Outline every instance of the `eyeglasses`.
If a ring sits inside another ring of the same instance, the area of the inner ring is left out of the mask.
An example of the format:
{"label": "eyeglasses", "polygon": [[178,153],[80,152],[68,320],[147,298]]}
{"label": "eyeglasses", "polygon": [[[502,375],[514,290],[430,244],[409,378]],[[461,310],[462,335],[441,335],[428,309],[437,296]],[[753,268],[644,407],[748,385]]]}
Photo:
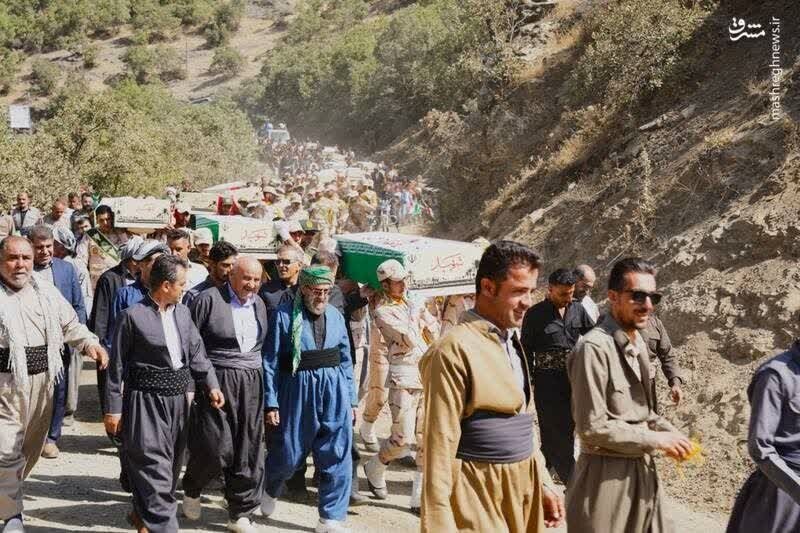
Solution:
{"label": "eyeglasses", "polygon": [[329,295],[330,291],[330,289],[325,289],[311,288],[313,289],[309,289],[312,295],[316,296],[317,297],[325,297]]}
{"label": "eyeglasses", "polygon": [[627,290],[623,292],[628,292],[632,295],[632,300],[638,304],[644,305],[648,297],[654,306],[658,306],[662,298],[662,294],[658,292],[650,292],[638,290]]}
{"label": "eyeglasses", "polygon": [[276,259],[275,262],[276,265],[285,265],[287,266],[292,264],[294,262],[290,259]]}

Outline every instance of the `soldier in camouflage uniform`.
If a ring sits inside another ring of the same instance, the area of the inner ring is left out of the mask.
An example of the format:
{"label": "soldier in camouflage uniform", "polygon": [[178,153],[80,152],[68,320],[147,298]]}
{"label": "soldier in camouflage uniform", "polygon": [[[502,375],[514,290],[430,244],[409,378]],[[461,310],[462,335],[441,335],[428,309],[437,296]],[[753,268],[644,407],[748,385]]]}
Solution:
{"label": "soldier in camouflage uniform", "polygon": [[95,215],[97,223],[96,227],[86,232],[85,236],[81,241],[75,255],[82,260],[86,258],[92,289],[96,286],[98,280],[104,272],[120,263],[119,248],[128,241],[129,236],[126,231],[114,228],[114,211],[108,206],[102,205],[97,208]]}
{"label": "soldier in camouflage uniform", "polygon": [[376,298],[372,297],[370,303],[371,327],[369,331],[369,340],[367,390],[365,397],[365,405],[362,417],[362,423],[359,429],[360,435],[367,451],[379,452],[379,443],[374,431],[374,424],[388,399],[388,380],[389,372],[388,349],[379,328],[374,327],[374,314]]}
{"label": "soldier in camouflage uniform", "polygon": [[[371,490],[377,499],[385,499],[388,495],[385,479],[385,470],[389,463],[406,455],[413,440],[421,445],[422,419],[422,386],[418,363],[430,344],[438,337],[439,325],[423,303],[414,301],[406,292],[406,280],[408,275],[403,266],[396,260],[389,260],[382,263],[376,271],[385,294],[375,310],[375,324],[384,338],[388,348],[389,372],[389,403],[392,416],[392,429],[390,438],[382,444],[380,451],[365,466],[365,473]],[[417,458],[418,471],[415,473],[410,506],[413,511],[419,511],[422,479],[421,468],[422,455],[418,449]]]}

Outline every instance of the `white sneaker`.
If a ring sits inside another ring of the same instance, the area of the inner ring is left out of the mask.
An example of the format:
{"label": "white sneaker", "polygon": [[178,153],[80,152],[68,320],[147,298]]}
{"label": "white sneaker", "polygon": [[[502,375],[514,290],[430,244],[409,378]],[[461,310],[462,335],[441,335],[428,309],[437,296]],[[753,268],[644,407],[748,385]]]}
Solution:
{"label": "white sneaker", "polygon": [[388,492],[385,479],[385,473],[387,466],[380,461],[378,455],[376,455],[364,464],[364,470],[370,490],[377,499],[384,500],[388,497]]}
{"label": "white sneaker", "polygon": [[243,516],[245,517],[241,517],[235,521],[229,520],[226,526],[227,530],[236,533],[257,533],[259,530],[257,526],[253,524],[249,517]]}
{"label": "white sneaker", "polygon": [[343,521],[331,520],[323,519],[321,517],[315,529],[316,533],[349,533],[350,529],[346,527]]}
{"label": "white sneaker", "polygon": [[421,499],[422,485],[423,477],[421,472],[417,471],[414,475],[413,479],[411,495],[410,500],[410,507],[413,512],[418,512],[421,507]]}
{"label": "white sneaker", "polygon": [[379,451],[379,443],[374,430],[374,423],[363,421],[359,429],[359,433],[366,449],[375,452]]}
{"label": "white sneaker", "polygon": [[262,516],[267,517],[274,513],[277,501],[277,499],[270,496],[268,493],[264,492],[261,500],[261,504],[260,508],[262,513]]}
{"label": "white sneaker", "polygon": [[[13,518],[6,521],[3,529],[3,533],[24,533],[23,521],[18,518]],[[333,529],[329,531],[334,531]]]}
{"label": "white sneaker", "polygon": [[199,520],[202,514],[201,497],[196,498],[192,498],[184,495],[182,506],[183,515],[187,518],[191,520]]}

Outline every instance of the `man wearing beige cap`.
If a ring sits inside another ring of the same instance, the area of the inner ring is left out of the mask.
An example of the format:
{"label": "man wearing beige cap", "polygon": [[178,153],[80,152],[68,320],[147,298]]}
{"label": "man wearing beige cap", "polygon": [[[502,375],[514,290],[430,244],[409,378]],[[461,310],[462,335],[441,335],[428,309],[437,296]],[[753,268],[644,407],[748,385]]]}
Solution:
{"label": "man wearing beige cap", "polygon": [[286,221],[297,221],[309,219],[309,212],[303,208],[301,195],[295,192],[290,194],[288,198],[289,206],[284,212]]}
{"label": "man wearing beige cap", "polygon": [[268,213],[272,212],[263,218],[270,220],[279,219],[283,219],[285,218],[283,210],[279,200],[279,194],[275,187],[267,185],[262,189],[263,195],[263,203],[268,209]]}
{"label": "man wearing beige cap", "polygon": [[[371,490],[377,499],[385,499],[388,495],[385,477],[385,470],[389,463],[408,454],[410,444],[416,440],[418,448],[422,441],[422,384],[418,366],[420,360],[430,344],[439,336],[439,324],[423,304],[408,295],[406,283],[409,274],[398,260],[390,259],[380,264],[376,272],[382,288],[382,294],[374,312],[374,322],[388,347],[389,375],[388,383],[389,393],[388,397],[392,420],[391,437],[383,443],[379,453],[365,464],[365,473]],[[418,472],[414,476],[410,506],[413,511],[419,511],[422,481],[422,454],[418,452],[417,457]]]}
{"label": "man wearing beige cap", "polygon": [[209,259],[210,250],[213,244],[213,236],[209,228],[199,228],[193,232],[192,236],[194,245],[193,249],[190,253],[189,258],[192,261],[200,263],[208,269],[210,260]]}

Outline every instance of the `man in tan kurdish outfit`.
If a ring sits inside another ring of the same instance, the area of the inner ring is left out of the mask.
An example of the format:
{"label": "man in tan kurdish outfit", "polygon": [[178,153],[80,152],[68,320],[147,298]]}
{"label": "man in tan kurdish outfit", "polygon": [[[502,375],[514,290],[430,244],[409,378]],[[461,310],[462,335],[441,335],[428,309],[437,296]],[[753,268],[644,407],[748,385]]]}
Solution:
{"label": "man in tan kurdish outfit", "polygon": [[526,312],[531,306],[539,268],[539,258],[531,249],[512,241],[500,241],[486,248],[478,266],[475,309],[464,313],[461,322],[431,347],[420,362],[425,395],[425,427],[433,429],[424,433],[424,482],[421,511],[422,532],[444,532],[465,531],[482,532],[537,533],[560,524],[564,516],[563,499],[554,489],[534,435],[534,403],[529,371],[519,339],[519,330]]}
{"label": "man in tan kurdish outfit", "polygon": [[652,455],[659,450],[678,459],[686,458],[691,449],[690,441],[665,419],[655,413],[650,384],[650,363],[646,345],[639,331],[647,326],[649,316],[662,297],[656,291],[655,268],[641,258],[625,258],[616,263],[610,274],[608,296],[611,311],[598,326],[585,335],[568,358],[568,369],[572,390],[572,411],[581,445],[581,453],[567,489],[567,520],[569,531],[620,533],[637,532],[660,533],[674,530],[663,509],[663,495]]}
{"label": "man in tan kurdish outfit", "polygon": [[22,522],[23,498],[22,483],[35,464],[44,446],[52,417],[54,381],[63,375],[61,352],[64,342],[96,360],[103,369],[107,365],[108,357],[98,340],[79,320],[74,310],[53,284],[33,274],[33,247],[26,238],[10,236],[0,241],[0,519],[6,522],[4,532],[23,531]]}

